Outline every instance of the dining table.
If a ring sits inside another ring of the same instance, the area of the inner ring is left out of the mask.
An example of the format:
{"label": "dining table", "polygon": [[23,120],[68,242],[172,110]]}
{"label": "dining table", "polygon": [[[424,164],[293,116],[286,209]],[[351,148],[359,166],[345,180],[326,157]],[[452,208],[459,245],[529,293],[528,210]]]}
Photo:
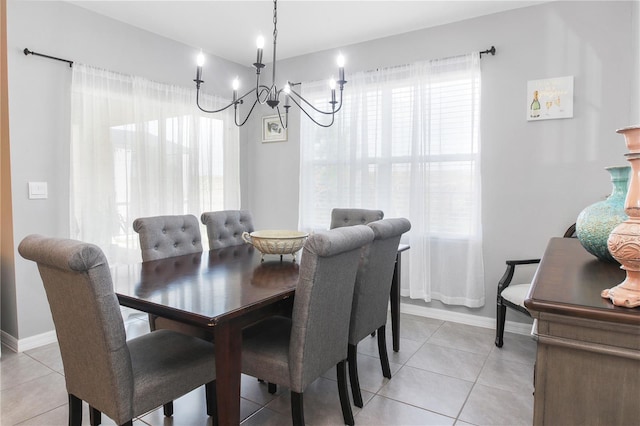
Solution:
{"label": "dining table", "polygon": [[[130,308],[206,329],[212,332],[215,343],[217,412],[219,425],[238,425],[240,421],[240,398],[242,329],[271,315],[290,315],[292,309],[299,272],[299,263],[295,261],[262,259],[262,254],[251,245],[247,244],[191,254],[132,264],[121,264],[111,268],[116,295],[121,305]],[[399,337],[399,261],[401,252],[409,247],[400,245],[391,293],[394,348]]]}

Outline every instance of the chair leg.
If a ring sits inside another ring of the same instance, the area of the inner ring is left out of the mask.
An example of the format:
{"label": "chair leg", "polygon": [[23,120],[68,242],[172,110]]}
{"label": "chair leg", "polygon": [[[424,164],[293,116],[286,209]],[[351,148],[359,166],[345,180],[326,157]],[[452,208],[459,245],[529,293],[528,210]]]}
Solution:
{"label": "chair leg", "polygon": [[341,406],[343,414],[343,418],[346,425],[354,425],[355,423],[349,399],[348,393],[346,371],[346,360],[341,360],[337,365],[337,373],[338,387]]}
{"label": "chair leg", "polygon": [[302,393],[291,391],[291,410],[292,416],[293,426],[304,426],[305,423],[304,418],[303,395]]}
{"label": "chair leg", "polygon": [[130,420],[121,425],[122,426],[133,426],[133,424],[132,420]]}
{"label": "chair leg", "polygon": [[150,327],[150,331],[154,331],[157,329],[156,326],[156,320],[157,316],[152,314],[148,314],[148,319]]}
{"label": "chair leg", "polygon": [[277,391],[277,385],[274,383],[269,382],[268,385],[268,393],[271,394],[275,394]]}
{"label": "chair leg", "polygon": [[386,330],[385,325],[378,328],[378,348],[382,370],[383,372],[383,376],[389,379],[391,378],[391,374],[389,361],[387,352],[386,341]]}
{"label": "chair leg", "polygon": [[69,417],[68,422],[69,426],[81,426],[82,420],[82,400],[71,394],[68,394],[69,406]]}
{"label": "chair leg", "polygon": [[504,331],[506,316],[506,306],[499,302],[498,300],[497,304],[496,323],[496,334],[495,345],[500,348],[503,346],[503,339]]}
{"label": "chair leg", "polygon": [[206,406],[207,415],[214,417],[214,426],[217,422],[217,404],[216,400],[217,396],[216,389],[216,382],[212,381],[205,384]]}
{"label": "chair leg", "polygon": [[93,407],[91,405],[89,408],[90,420],[90,422],[91,426],[99,426],[101,423],[101,412]]}
{"label": "chair leg", "polygon": [[171,401],[163,405],[163,409],[165,417],[171,417],[173,414],[173,402]]}
{"label": "chair leg", "polygon": [[363,402],[359,382],[357,366],[357,345],[348,344],[348,362],[349,376],[352,392],[353,399],[356,406],[362,408],[363,406]]}

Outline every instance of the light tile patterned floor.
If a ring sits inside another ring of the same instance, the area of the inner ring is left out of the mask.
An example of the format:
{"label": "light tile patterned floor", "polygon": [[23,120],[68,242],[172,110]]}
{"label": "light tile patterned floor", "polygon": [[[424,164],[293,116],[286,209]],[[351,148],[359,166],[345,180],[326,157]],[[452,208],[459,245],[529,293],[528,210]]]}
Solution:
{"label": "light tile patterned floor", "polygon": [[[358,345],[358,365],[364,402],[362,409],[353,406],[356,425],[531,425],[533,409],[533,370],[536,346],[531,337],[506,333],[504,348],[494,347],[494,330],[402,314],[401,324],[401,349],[397,354],[391,350],[390,325],[386,326],[393,379],[382,377],[377,351],[377,338],[367,338]],[[4,426],[24,425],[63,426],[67,424],[67,400],[62,365],[57,343],[15,354],[3,346],[0,361],[0,423]],[[265,384],[243,375],[241,410],[244,425],[291,425],[289,391],[281,386],[275,395],[269,395]],[[334,368],[310,385],[304,394],[305,418],[308,425],[342,425],[342,416],[337,392],[336,373]],[[171,426],[211,425],[211,420],[205,414],[204,389],[199,389],[174,402],[174,418],[165,419],[160,408],[133,421],[136,426],[156,425]],[[126,322],[128,337],[134,337],[149,331],[146,316],[138,314],[129,316]],[[82,424],[89,424],[86,403]],[[102,416],[104,426],[114,424],[108,417]]]}

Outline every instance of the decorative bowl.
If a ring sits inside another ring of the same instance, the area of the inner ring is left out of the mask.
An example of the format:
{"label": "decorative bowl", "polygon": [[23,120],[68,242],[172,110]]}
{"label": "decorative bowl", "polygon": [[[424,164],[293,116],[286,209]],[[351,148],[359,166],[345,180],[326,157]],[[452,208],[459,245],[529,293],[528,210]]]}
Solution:
{"label": "decorative bowl", "polygon": [[262,253],[263,261],[265,254],[273,254],[282,256],[286,254],[292,254],[295,262],[295,253],[302,248],[309,234],[301,231],[283,230],[262,230],[249,233],[245,232],[242,235],[243,240],[253,246]]}

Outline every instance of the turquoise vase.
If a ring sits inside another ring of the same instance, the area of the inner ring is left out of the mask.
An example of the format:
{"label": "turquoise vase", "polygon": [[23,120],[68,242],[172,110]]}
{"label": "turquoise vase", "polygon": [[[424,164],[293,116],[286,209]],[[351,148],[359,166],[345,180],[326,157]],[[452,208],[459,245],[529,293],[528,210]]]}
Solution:
{"label": "turquoise vase", "polygon": [[599,259],[604,261],[617,263],[608,250],[607,243],[609,235],[616,226],[628,219],[624,209],[624,205],[627,192],[628,182],[631,168],[628,166],[618,166],[614,167],[607,167],[606,170],[610,173],[613,186],[613,190],[607,199],[593,204],[585,208],[579,215],[576,222],[576,231],[577,237],[584,248]]}

